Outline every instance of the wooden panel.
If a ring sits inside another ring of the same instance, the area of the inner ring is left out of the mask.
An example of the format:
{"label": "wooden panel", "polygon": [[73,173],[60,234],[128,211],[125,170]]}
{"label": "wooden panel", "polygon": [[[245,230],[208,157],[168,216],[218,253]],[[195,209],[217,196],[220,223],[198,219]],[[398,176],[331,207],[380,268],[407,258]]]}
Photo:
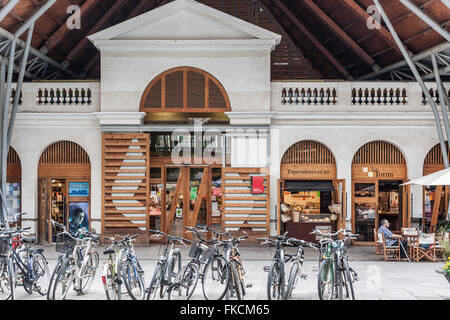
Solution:
{"label": "wooden panel", "polygon": [[229,98],[224,88],[216,78],[204,71],[196,68],[188,67],[179,67],[165,71],[154,79],[145,90],[141,99],[140,107],[140,111],[147,112],[162,112],[166,111],[175,112],[223,112],[231,110]]}
{"label": "wooden panel", "polygon": [[56,163],[53,164],[39,164],[38,173],[39,177],[66,178],[89,178],[91,173],[91,164],[74,164]]}
{"label": "wooden panel", "polygon": [[[223,229],[238,234],[242,234],[242,230],[248,232],[251,240],[256,240],[256,238],[270,235],[270,180],[269,169],[265,168],[224,168],[222,175],[223,197],[223,209],[222,225]],[[262,194],[252,194],[250,181],[252,176],[263,176],[265,189]]]}
{"label": "wooden panel", "polygon": [[281,177],[284,179],[310,180],[332,180],[336,179],[336,166],[332,164],[328,165],[322,165],[318,164],[314,165],[288,164],[283,164],[281,168]]}
{"label": "wooden panel", "polygon": [[397,147],[392,144],[388,142],[382,141],[374,141],[369,143],[368,143],[359,149],[354,156],[352,164],[400,164],[405,165],[406,163],[402,153]]}
{"label": "wooden panel", "polygon": [[130,234],[142,234],[141,243],[148,243],[148,229],[149,221],[148,217],[149,207],[149,201],[147,195],[149,191],[149,149],[150,145],[149,134],[103,134],[102,144],[103,148],[102,157],[103,161],[102,170],[102,186],[103,190],[102,197],[103,204],[102,209],[102,223],[103,235],[119,234],[119,235]]}
{"label": "wooden panel", "polygon": [[400,165],[396,164],[388,165],[367,165],[352,165],[352,179],[359,179],[380,180],[403,180],[407,178],[407,170],[406,165]]}
{"label": "wooden panel", "polygon": [[[436,172],[445,168],[443,161],[443,158],[440,144],[438,143],[429,151],[424,161],[423,175],[427,175]],[[447,154],[450,160],[450,153],[448,144],[446,141]]]}
{"label": "wooden panel", "polygon": [[306,140],[307,141],[301,141],[295,144],[288,149],[283,156],[281,163],[284,164],[323,164],[321,165],[330,164],[335,164],[335,160],[333,155],[329,149],[325,146],[319,142]]}
{"label": "wooden panel", "polygon": [[336,165],[334,156],[328,148],[322,144],[315,141],[305,140],[295,144],[288,149],[283,156],[281,163],[281,178],[286,179],[311,180],[319,179],[320,180],[331,180],[336,179]]}
{"label": "wooden panel", "polygon": [[83,148],[79,145],[73,142],[69,141],[59,141],[49,146],[43,153],[40,158],[39,163],[42,164],[53,164],[57,163],[74,164],[90,164],[89,156]]}

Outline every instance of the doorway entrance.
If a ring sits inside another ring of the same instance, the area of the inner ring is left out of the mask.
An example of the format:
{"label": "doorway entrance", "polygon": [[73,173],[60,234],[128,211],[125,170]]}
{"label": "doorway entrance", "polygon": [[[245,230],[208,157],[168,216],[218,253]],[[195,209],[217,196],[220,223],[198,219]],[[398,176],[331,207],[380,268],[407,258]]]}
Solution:
{"label": "doorway entrance", "polygon": [[163,210],[162,215],[164,224],[162,226],[164,232],[174,235],[189,238],[190,235],[185,233],[185,228],[189,226],[204,225],[212,226],[212,168],[209,166],[170,166],[168,165],[164,167],[165,179],[163,200]]}
{"label": "doorway entrance", "polygon": [[86,152],[78,145],[72,142],[66,141],[62,141],[49,146],[43,153],[40,159],[38,170],[38,197],[39,201],[38,212],[38,234],[39,242],[52,243],[56,241],[56,236],[57,230],[51,224],[52,219],[66,226],[67,230],[73,234],[77,233],[79,229],[91,230],[90,203],[90,161]]}
{"label": "doorway entrance", "polygon": [[391,224],[391,230],[396,231],[400,231],[402,227],[408,227],[410,223],[410,190],[409,186],[401,186],[401,184],[407,181],[407,169],[405,160],[400,150],[392,144],[384,141],[374,141],[365,145],[358,150],[353,159],[352,168],[352,199],[353,213],[352,217],[353,232],[361,235],[356,244],[373,244],[375,240],[375,234],[380,225],[381,219],[387,219]]}

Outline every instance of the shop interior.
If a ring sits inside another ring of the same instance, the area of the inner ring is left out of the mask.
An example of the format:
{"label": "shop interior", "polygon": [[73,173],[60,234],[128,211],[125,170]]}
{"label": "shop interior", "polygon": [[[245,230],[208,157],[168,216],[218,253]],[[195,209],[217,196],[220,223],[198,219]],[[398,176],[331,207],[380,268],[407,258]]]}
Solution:
{"label": "shop interior", "polygon": [[337,198],[332,195],[338,191],[333,185],[333,181],[329,180],[306,181],[302,180],[286,180],[281,184],[280,195],[280,205],[281,221],[280,230],[282,234],[287,231],[290,236],[309,241],[316,241],[316,236],[308,234],[317,227],[324,232],[330,232],[337,229],[337,221],[342,212],[342,204],[332,200]]}
{"label": "shop interior", "polygon": [[379,223],[383,219],[389,220],[391,230],[400,230],[402,226],[402,214],[403,210],[402,205],[402,187],[399,186],[404,181],[380,181],[371,182],[354,182],[354,189],[355,217],[355,232],[360,235],[359,240],[363,242],[374,242],[374,236],[373,229],[379,227]]}

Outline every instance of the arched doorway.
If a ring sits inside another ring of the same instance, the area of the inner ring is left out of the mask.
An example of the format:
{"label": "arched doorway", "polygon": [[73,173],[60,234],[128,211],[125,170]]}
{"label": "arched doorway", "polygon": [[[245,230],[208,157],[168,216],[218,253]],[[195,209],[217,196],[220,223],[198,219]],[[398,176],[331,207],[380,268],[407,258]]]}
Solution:
{"label": "arched doorway", "polygon": [[[21,180],[22,176],[21,171],[21,161],[16,151],[11,147],[10,148],[8,153],[7,164],[7,171],[6,190],[5,195],[8,211],[9,209],[8,216],[12,218],[17,214],[21,212]],[[22,216],[21,219],[17,222],[17,226],[20,226],[22,221]]]}
{"label": "arched doorway", "polygon": [[[325,232],[338,229],[345,221],[344,213],[345,209],[345,185],[344,180],[337,180],[335,157],[328,148],[319,142],[309,140],[305,140],[292,145],[285,153],[282,158],[279,185],[278,210],[279,214],[279,229],[280,233],[288,231],[290,235],[311,241],[316,241],[315,237],[308,234],[317,227]],[[290,210],[282,212],[287,206]]]}
{"label": "arched doorway", "polygon": [[[445,221],[448,213],[449,191],[449,186],[425,186],[423,189],[423,216],[421,225],[429,229],[433,229],[441,221]],[[442,155],[440,143],[438,143],[429,151],[424,160],[423,171],[423,175],[431,174],[445,168]],[[449,157],[450,155],[447,141],[446,144],[447,150]]]}
{"label": "arched doorway", "polygon": [[354,156],[352,163],[352,205],[353,209],[352,222],[354,232],[360,234],[360,242],[367,243],[374,243],[374,229],[378,228],[380,220],[387,219],[390,221],[392,230],[399,230],[403,227],[409,226],[410,222],[409,197],[409,187],[404,187],[400,186],[407,178],[407,168],[404,156],[400,150],[393,144],[385,141],[373,141],[366,144],[359,149]]}
{"label": "arched doorway", "polygon": [[90,230],[90,192],[91,168],[89,156],[83,148],[74,142],[68,141],[59,141],[47,147],[42,154],[39,161],[38,170],[38,180],[39,185],[38,189],[39,209],[38,219],[39,223],[39,232],[38,234],[40,242],[53,243],[56,239],[56,229],[52,227],[51,219],[66,225],[67,230],[74,234],[80,228]]}

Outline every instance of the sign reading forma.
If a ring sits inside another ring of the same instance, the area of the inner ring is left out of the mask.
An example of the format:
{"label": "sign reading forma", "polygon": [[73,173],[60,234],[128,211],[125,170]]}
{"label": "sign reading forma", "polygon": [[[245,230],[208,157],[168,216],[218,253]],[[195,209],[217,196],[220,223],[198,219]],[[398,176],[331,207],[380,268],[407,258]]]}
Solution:
{"label": "sign reading forma", "polygon": [[70,182],[69,185],[69,197],[88,197],[89,195],[89,182]]}
{"label": "sign reading forma", "polygon": [[281,167],[281,178],[293,179],[306,180],[311,179],[328,180],[332,180],[336,178],[336,169],[335,165],[310,165],[288,164],[283,164]]}
{"label": "sign reading forma", "polygon": [[352,173],[352,177],[358,179],[394,179],[401,180],[406,179],[407,175],[406,165],[353,165]]}

